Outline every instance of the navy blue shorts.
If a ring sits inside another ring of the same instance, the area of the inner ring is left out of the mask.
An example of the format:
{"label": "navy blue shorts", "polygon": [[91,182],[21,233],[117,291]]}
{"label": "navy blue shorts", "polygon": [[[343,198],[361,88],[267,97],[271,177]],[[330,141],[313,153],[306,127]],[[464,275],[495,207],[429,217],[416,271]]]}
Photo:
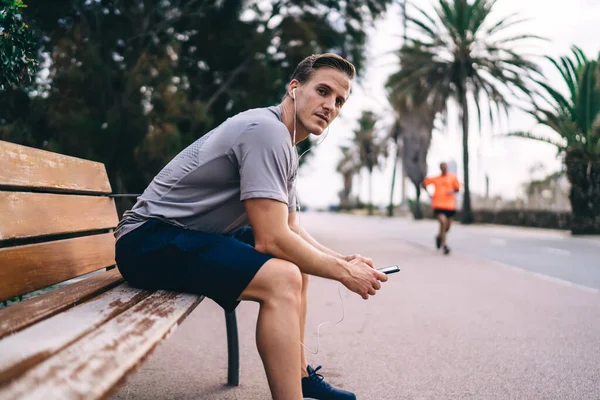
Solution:
{"label": "navy blue shorts", "polygon": [[229,235],[200,232],[181,228],[155,219],[151,219],[139,227],[120,238],[116,243],[116,258],[117,266],[122,275],[132,287],[154,290],[167,290],[204,295],[214,300],[226,311],[233,311],[239,303],[238,299],[258,271],[272,257],[254,250],[254,238],[252,230],[248,227]]}
{"label": "navy blue shorts", "polygon": [[456,212],[456,210],[437,209],[434,209],[434,214],[436,217],[441,214],[445,215],[447,218],[451,218],[455,216]]}

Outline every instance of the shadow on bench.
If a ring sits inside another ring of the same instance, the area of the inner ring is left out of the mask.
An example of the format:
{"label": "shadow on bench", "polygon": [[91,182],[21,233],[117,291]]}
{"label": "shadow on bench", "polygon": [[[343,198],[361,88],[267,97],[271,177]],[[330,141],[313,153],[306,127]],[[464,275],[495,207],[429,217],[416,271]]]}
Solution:
{"label": "shadow on bench", "polygon": [[[133,372],[161,341],[169,336],[181,322],[203,300],[203,296],[165,291],[149,291],[130,288],[114,266],[114,237],[111,231],[119,222],[107,175],[103,164],[57,154],[0,141],[0,302],[67,281],[68,284],[0,310],[0,399],[44,398],[49,399],[83,398],[88,399],[105,398],[119,388],[129,373]],[[235,312],[226,314],[228,354],[228,385],[239,385],[239,353],[236,317]]]}

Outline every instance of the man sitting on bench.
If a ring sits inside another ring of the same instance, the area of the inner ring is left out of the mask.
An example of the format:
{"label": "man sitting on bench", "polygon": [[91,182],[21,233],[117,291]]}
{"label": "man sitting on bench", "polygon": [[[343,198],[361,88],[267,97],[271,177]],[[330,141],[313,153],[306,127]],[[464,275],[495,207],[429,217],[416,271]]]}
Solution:
{"label": "man sitting on bench", "polygon": [[343,256],[321,245],[297,224],[295,183],[298,166],[298,155],[295,145],[312,134],[320,135],[338,115],[349,95],[355,72],[354,65],[334,54],[308,56],[296,68],[280,105],[245,111],[230,118],[186,148],[162,169],[123,218],[116,230],[116,260],[123,277],[134,287],[190,292],[208,296],[228,311],[234,310],[242,299],[260,303],[257,325],[257,345],[266,373],[273,399],[355,399],[355,394],[332,387],[307,362],[302,346],[306,318],[308,274],[336,280],[365,299],[374,294],[388,277],[375,269],[372,260],[359,255]]}

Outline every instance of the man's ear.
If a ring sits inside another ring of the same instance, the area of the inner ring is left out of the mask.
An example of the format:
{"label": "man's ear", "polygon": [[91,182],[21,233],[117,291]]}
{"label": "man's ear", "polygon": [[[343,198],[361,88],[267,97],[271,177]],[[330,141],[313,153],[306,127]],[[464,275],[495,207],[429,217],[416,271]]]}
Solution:
{"label": "man's ear", "polygon": [[288,95],[293,99],[295,99],[295,90],[299,85],[299,81],[298,81],[295,79],[293,79],[289,84],[289,89]]}

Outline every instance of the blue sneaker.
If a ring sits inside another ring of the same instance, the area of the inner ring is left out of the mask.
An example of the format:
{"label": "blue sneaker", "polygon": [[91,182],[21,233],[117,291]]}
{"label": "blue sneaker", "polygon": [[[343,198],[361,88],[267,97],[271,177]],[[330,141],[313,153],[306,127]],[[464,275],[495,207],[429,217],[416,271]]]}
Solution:
{"label": "blue sneaker", "polygon": [[325,381],[323,376],[316,372],[321,369],[321,365],[314,369],[309,365],[307,369],[309,376],[302,378],[302,384],[303,396],[305,399],[324,400],[356,400],[356,396],[350,392],[335,388]]}

